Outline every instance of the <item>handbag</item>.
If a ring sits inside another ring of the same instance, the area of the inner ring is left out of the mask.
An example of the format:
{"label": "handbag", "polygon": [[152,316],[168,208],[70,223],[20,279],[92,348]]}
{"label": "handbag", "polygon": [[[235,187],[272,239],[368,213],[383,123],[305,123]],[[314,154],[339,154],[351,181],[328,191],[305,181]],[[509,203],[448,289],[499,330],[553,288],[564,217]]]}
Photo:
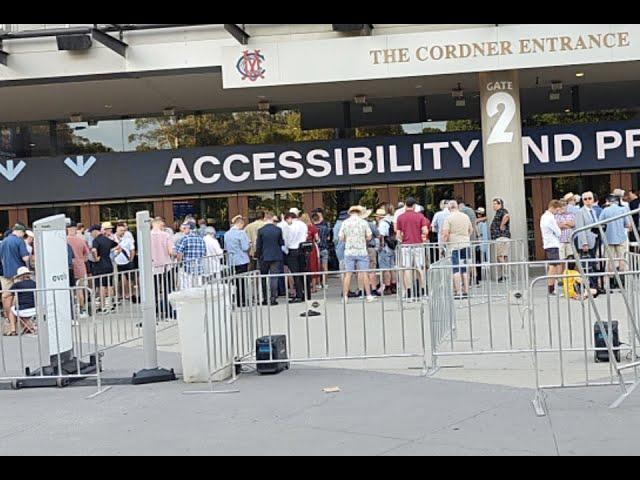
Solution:
{"label": "handbag", "polygon": [[312,242],[302,242],[299,247],[305,255],[309,255],[313,251],[315,244]]}

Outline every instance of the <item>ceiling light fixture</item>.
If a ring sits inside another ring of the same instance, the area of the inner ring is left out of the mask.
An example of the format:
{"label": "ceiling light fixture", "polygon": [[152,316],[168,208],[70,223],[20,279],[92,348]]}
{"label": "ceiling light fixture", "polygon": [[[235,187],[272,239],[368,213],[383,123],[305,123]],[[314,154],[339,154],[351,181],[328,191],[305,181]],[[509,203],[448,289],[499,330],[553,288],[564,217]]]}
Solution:
{"label": "ceiling light fixture", "polygon": [[167,107],[163,109],[163,112],[164,116],[175,116],[176,111],[175,108],[176,107]]}
{"label": "ceiling light fixture", "polygon": [[458,83],[456,88],[452,89],[451,93],[452,97],[453,98],[462,99],[464,96],[464,91],[460,83]]}
{"label": "ceiling light fixture", "polygon": [[261,111],[269,111],[270,107],[270,104],[268,100],[260,100],[258,103],[258,110]]}
{"label": "ceiling light fixture", "polygon": [[585,76],[585,73],[583,72],[577,72],[575,75],[576,77],[581,78]]}
{"label": "ceiling light fixture", "polygon": [[82,114],[78,113],[74,113],[69,116],[72,123],[77,123],[82,122]]}
{"label": "ceiling light fixture", "polygon": [[354,100],[355,104],[359,104],[363,105],[367,103],[367,99],[366,95],[356,95],[354,98]]}

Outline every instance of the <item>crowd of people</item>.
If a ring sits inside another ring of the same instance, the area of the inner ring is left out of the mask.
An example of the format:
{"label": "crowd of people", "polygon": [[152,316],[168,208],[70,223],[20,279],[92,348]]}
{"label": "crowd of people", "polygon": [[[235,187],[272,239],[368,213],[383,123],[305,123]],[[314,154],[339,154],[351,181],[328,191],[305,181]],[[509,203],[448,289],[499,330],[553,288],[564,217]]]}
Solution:
{"label": "crowd of people", "polygon": [[[635,192],[622,190],[618,188],[604,198],[601,206],[597,197],[591,190],[578,195],[569,192],[561,199],[550,200],[546,211],[540,219],[540,229],[542,234],[545,259],[549,261],[548,276],[556,276],[563,275],[563,295],[570,298],[579,299],[589,295],[589,290],[595,295],[605,292],[607,286],[614,289],[619,287],[612,279],[614,270],[623,271],[627,268],[624,258],[630,247],[630,240],[635,241],[638,225],[638,216],[629,214],[640,207],[640,199]],[[601,277],[591,276],[589,285],[582,285],[576,267],[578,260],[586,272],[602,271],[607,274]],[[553,278],[548,278],[548,295],[556,295],[556,288],[559,282]],[[612,257],[614,261],[598,261],[605,257]],[[598,222],[606,222],[599,227],[594,224]]]}
{"label": "crowd of people", "polygon": [[[362,297],[372,303],[380,296],[397,294],[401,283],[403,297],[409,302],[427,298],[426,267],[445,254],[451,258],[456,299],[469,296],[470,283],[482,281],[481,263],[489,261],[488,241],[494,241],[496,262],[504,263],[509,261],[510,216],[502,198],[492,198],[493,220],[489,225],[484,207],[473,208],[462,198],[442,200],[436,213],[430,219],[415,198],[410,197],[396,206],[386,202],[372,209],[357,204],[339,213],[334,226],[326,221],[324,209],[318,208],[306,213],[294,207],[281,214],[259,209],[255,220],[249,223],[241,214],[234,217],[221,245],[215,229],[204,220],[188,216],[171,229],[161,217],[153,218],[151,225],[151,255],[159,307],[169,312],[167,295],[172,289],[167,279],[167,267],[208,258],[206,274],[220,273],[223,263],[237,274],[257,270],[271,278],[261,284],[264,305],[277,305],[279,298],[286,296],[289,303],[302,303],[327,286],[330,258],[335,255],[342,278],[342,299],[346,304],[350,298]],[[603,242],[598,230],[583,227],[628,213],[640,207],[640,198],[633,192],[616,189],[604,199],[602,207],[592,191],[577,195],[569,193],[561,199],[552,200],[539,221],[549,275],[564,275],[564,295],[575,299],[589,291],[581,286],[575,263],[583,260],[586,269],[594,268],[595,262],[585,261],[603,256]],[[90,278],[95,286],[95,299],[86,299],[82,289],[77,291],[77,317],[85,317],[92,301],[97,303],[97,313],[111,313],[120,301],[137,301],[135,277],[122,277],[123,288],[114,291],[113,274],[137,269],[136,242],[125,221],[113,223],[107,222],[87,228],[79,223],[70,223],[67,228],[70,285],[86,285]],[[23,223],[17,223],[0,241],[0,280],[2,284],[2,315],[9,321],[5,335],[16,335],[19,323],[27,331],[35,330],[29,321],[34,315],[34,294],[16,294],[17,290],[35,288],[32,277],[35,264],[34,235]],[[620,260],[629,249],[629,237],[639,218],[635,215],[612,221],[603,230],[609,251]],[[624,261],[606,262],[608,273],[625,270]],[[238,284],[236,297],[237,305],[242,306],[248,302],[243,286]],[[589,286],[596,294],[603,291],[603,283],[594,280]],[[555,295],[557,282],[549,278],[548,292]],[[575,229],[581,229],[575,240],[575,252],[572,240]],[[474,275],[470,275],[468,263],[476,265]],[[438,248],[424,249],[425,244]],[[352,290],[354,276],[357,288]]]}

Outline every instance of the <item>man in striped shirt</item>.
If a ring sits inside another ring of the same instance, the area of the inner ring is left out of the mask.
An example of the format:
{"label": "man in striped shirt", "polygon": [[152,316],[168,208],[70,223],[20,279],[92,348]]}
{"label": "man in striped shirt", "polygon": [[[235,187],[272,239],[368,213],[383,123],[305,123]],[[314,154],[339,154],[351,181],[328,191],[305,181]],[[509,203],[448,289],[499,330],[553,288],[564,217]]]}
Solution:
{"label": "man in striped shirt", "polygon": [[561,231],[560,242],[560,259],[564,260],[569,256],[574,254],[571,242],[571,236],[574,230],[576,219],[575,214],[569,210],[567,201],[562,200],[562,209],[559,213],[555,215],[555,219]]}

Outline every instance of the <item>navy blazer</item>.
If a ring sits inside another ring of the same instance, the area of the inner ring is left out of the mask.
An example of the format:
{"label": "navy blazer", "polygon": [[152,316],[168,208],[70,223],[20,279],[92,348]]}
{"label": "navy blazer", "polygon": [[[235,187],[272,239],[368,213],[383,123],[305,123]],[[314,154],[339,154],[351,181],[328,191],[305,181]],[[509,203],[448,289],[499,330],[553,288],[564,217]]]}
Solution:
{"label": "navy blazer", "polygon": [[273,224],[267,224],[258,231],[256,246],[256,257],[262,262],[273,262],[284,261],[284,255],[282,251],[282,246],[284,246],[283,232],[279,227]]}

